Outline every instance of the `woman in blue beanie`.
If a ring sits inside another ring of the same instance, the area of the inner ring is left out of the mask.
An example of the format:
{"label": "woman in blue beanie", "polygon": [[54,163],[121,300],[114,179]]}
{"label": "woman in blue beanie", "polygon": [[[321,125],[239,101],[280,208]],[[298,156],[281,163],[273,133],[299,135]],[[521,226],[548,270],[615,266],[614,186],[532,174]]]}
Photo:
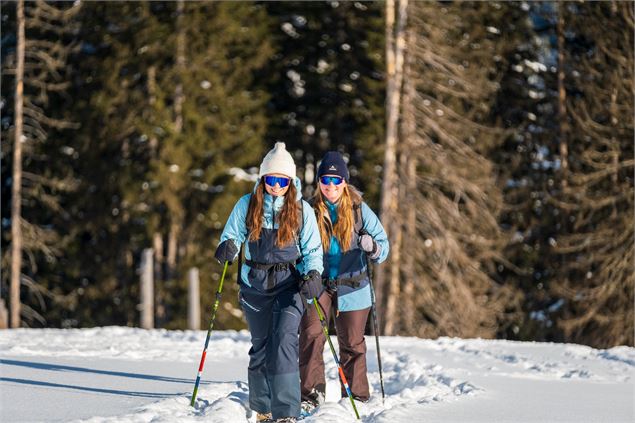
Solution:
{"label": "woman in blue beanie", "polygon": [[[370,396],[367,375],[364,331],[371,304],[370,283],[366,269],[370,262],[381,263],[386,259],[389,251],[389,245],[386,233],[376,215],[362,199],[361,193],[349,183],[349,171],[342,155],[331,150],[323,158],[318,169],[318,185],[313,205],[324,252],[324,270],[322,276],[326,291],[317,300],[327,320],[334,311],[341,365],[354,397],[360,401],[367,401]],[[300,371],[303,414],[307,414],[325,399],[325,381],[323,355],[325,339],[315,307],[307,307],[300,326]],[[341,387],[342,398],[347,396],[346,391]]]}

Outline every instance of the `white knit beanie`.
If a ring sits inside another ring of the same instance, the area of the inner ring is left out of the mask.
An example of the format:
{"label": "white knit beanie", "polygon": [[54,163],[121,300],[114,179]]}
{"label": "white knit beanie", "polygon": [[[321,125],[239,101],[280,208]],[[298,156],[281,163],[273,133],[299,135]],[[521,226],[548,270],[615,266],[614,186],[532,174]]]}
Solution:
{"label": "white knit beanie", "polygon": [[276,142],[274,148],[268,152],[260,166],[259,177],[260,178],[265,175],[275,173],[285,175],[292,179],[296,177],[296,167],[293,159],[290,153],[286,149],[285,143],[281,142]]}

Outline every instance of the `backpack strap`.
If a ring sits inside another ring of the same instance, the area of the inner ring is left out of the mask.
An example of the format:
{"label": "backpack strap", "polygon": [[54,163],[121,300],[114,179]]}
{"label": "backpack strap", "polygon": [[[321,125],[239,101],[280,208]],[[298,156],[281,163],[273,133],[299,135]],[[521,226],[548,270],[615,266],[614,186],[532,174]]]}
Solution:
{"label": "backpack strap", "polygon": [[241,245],[238,256],[238,263],[236,279],[237,284],[240,284],[241,278],[243,259],[243,244],[241,244]]}
{"label": "backpack strap", "polygon": [[361,235],[363,230],[363,220],[362,216],[361,203],[358,203],[353,205],[354,220],[354,228],[355,232],[359,235]]}
{"label": "backpack strap", "polygon": [[[242,243],[241,243],[239,251],[238,259],[237,278],[237,283],[240,283],[242,270],[242,265],[244,261],[243,258],[244,254],[244,250],[243,246],[248,240],[249,232],[247,228],[247,224],[246,217],[245,215],[245,227],[247,230],[246,242]],[[248,214],[251,204],[253,196],[253,192],[250,196],[248,204],[246,216]]]}
{"label": "backpack strap", "polygon": [[303,259],[304,258],[304,254],[302,250],[301,239],[301,234],[304,228],[304,213],[305,209],[304,204],[304,200],[300,199],[301,219],[301,224],[299,230],[297,234],[296,240],[299,252],[300,252],[300,257],[296,260],[296,264],[300,263]]}

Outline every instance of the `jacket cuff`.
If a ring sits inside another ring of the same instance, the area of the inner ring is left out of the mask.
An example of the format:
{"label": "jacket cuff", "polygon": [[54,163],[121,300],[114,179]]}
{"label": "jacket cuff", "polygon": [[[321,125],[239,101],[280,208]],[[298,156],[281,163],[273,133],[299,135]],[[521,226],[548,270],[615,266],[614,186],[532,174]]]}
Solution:
{"label": "jacket cuff", "polygon": [[379,244],[375,241],[373,240],[374,245],[373,252],[372,250],[370,254],[369,252],[369,258],[372,260],[377,260],[381,254],[381,248]]}

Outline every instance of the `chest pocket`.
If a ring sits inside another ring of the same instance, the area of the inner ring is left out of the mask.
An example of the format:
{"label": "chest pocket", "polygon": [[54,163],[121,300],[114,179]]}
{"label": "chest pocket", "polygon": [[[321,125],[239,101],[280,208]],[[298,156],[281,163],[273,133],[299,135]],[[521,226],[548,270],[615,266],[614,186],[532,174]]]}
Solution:
{"label": "chest pocket", "polygon": [[[365,231],[363,228],[363,220],[361,207],[361,203],[357,203],[353,205],[354,227],[353,236],[351,241],[352,249],[342,252],[337,274],[343,276],[345,280],[349,281],[355,288],[358,288],[365,278],[365,270],[367,265],[366,255],[357,245],[358,239]],[[324,268],[327,269],[330,267],[325,254],[324,261]]]}
{"label": "chest pocket", "polygon": [[266,229],[262,228],[259,240],[248,242],[248,247],[252,258],[244,263],[250,267],[248,275],[250,285],[263,293],[274,290],[279,287],[291,283],[297,283],[299,275],[295,267],[300,258],[299,252],[295,242],[283,247],[276,246],[277,233],[278,229]]}

